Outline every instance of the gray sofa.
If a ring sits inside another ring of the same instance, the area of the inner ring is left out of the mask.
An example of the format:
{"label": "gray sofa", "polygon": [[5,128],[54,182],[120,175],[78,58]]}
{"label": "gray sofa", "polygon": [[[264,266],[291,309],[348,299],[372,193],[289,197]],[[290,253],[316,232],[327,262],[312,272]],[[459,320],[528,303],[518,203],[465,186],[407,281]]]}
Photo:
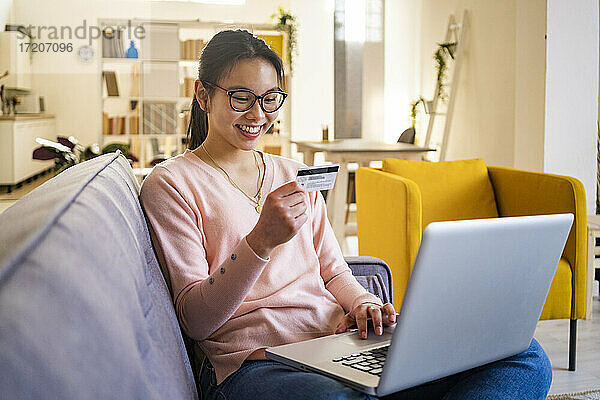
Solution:
{"label": "gray sofa", "polygon": [[[0,397],[8,399],[189,399],[198,398],[193,371],[167,288],[153,250],[143,212],[138,201],[139,187],[128,161],[118,153],[111,153],[72,167],[25,196],[0,215]],[[387,302],[391,297],[391,273],[381,260],[368,257],[347,258],[360,282]]]}

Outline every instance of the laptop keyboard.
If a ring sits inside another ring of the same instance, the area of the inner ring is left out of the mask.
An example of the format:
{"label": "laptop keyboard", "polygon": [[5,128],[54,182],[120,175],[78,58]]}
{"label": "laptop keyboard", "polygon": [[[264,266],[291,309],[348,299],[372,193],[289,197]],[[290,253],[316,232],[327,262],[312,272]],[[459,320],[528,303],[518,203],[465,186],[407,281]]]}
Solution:
{"label": "laptop keyboard", "polygon": [[345,356],[333,359],[332,361],[362,371],[375,375],[381,376],[381,374],[389,346],[389,345],[383,347],[357,353],[355,353]]}

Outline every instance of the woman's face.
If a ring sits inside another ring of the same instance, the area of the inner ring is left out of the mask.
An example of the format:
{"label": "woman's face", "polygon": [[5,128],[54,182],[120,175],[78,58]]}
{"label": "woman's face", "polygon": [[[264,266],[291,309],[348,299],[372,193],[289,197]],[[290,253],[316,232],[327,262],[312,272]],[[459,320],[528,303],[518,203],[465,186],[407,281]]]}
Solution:
{"label": "woman's face", "polygon": [[[278,116],[278,111],[271,113],[265,113],[257,100],[250,110],[243,112],[234,111],[229,105],[229,97],[225,91],[216,88],[210,101],[208,109],[209,136],[217,135],[221,139],[229,143],[232,147],[244,150],[249,150],[256,147],[260,138],[270,127]],[[260,96],[269,91],[279,89],[276,71],[272,64],[260,58],[241,60],[224,79],[216,83],[227,90],[240,89],[247,89]]]}

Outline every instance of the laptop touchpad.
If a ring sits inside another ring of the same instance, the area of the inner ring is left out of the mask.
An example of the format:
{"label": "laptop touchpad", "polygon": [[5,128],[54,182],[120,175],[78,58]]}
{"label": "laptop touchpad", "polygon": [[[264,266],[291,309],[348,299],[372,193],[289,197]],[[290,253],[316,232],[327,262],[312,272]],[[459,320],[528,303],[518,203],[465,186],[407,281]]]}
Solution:
{"label": "laptop touchpad", "polygon": [[344,342],[360,348],[369,347],[380,344],[387,341],[391,341],[395,325],[385,328],[382,335],[376,335],[373,329],[369,329],[367,339],[361,339],[358,334],[357,330],[346,336],[340,341]]}

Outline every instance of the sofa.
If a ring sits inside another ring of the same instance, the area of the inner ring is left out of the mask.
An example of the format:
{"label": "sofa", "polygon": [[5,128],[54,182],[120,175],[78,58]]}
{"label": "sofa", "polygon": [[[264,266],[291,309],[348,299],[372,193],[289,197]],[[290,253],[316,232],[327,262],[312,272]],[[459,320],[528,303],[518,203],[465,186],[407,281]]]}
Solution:
{"label": "sofa", "polygon": [[[10,399],[165,399],[194,399],[199,397],[190,355],[174,312],[170,295],[152,246],[145,217],[138,201],[140,187],[126,158],[118,152],[104,155],[71,167],[23,197],[0,216],[0,397]],[[385,263],[373,257],[355,257],[346,259],[363,285],[386,301],[391,299],[391,275]]]}

